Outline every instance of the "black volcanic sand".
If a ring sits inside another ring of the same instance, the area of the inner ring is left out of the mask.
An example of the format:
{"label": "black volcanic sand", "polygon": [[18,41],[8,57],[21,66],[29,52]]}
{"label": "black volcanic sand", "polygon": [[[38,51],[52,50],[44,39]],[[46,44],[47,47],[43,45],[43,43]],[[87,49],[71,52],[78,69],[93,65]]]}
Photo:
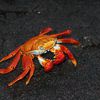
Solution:
{"label": "black volcanic sand", "polygon": [[[42,0],[0,0],[0,58],[1,58],[9,53],[17,47],[32,37],[38,35],[38,34],[40,30],[41,29],[45,27],[50,26],[55,30],[50,34],[57,32],[63,31],[65,29],[71,29],[73,30],[72,35],[71,35],[67,37],[72,37],[80,41],[81,45],[78,47],[73,46],[64,44],[64,45],[68,46],[78,61],[78,63],[77,68],[74,67],[72,63],[67,60],[60,64],[55,66],[53,70],[49,73],[45,73],[43,69],[40,65],[37,59],[34,59],[35,64],[36,66],[36,70],[34,76],[31,80],[30,84],[26,86],[25,84],[26,78],[27,80],[28,75],[21,81],[18,82],[12,86],[7,89],[3,90],[3,88],[5,88],[7,84],[8,83],[14,79],[22,72],[21,62],[20,60],[19,64],[16,69],[12,72],[8,74],[4,75],[0,75],[0,100],[100,100],[100,1],[98,0],[98,2],[95,0],[90,2],[88,1],[83,1],[77,0],[77,2],[69,0]],[[9,60],[2,63],[0,65],[1,68],[4,68],[8,66],[10,61]],[[45,55],[42,56],[48,57],[53,55],[49,53]]]}

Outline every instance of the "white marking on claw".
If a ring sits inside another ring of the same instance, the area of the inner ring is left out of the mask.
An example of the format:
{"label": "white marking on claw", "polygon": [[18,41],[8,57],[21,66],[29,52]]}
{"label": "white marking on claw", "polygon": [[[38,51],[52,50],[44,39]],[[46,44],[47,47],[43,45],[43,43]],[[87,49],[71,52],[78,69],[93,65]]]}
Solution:
{"label": "white marking on claw", "polygon": [[42,63],[46,60],[42,58],[43,57],[38,56],[38,59],[41,65],[42,65]]}
{"label": "white marking on claw", "polygon": [[39,55],[44,53],[48,53],[47,52],[46,50],[35,50],[27,52],[35,55]]}
{"label": "white marking on claw", "polygon": [[54,47],[55,50],[60,50],[60,47],[57,43]]}
{"label": "white marking on claw", "polygon": [[63,42],[59,40],[58,42],[57,40],[57,43],[61,43]]}

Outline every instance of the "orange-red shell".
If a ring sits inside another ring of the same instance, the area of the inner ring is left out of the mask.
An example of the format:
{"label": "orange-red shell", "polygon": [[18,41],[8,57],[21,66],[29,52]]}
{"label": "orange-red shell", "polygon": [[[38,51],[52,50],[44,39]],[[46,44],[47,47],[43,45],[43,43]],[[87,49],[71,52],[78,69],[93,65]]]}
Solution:
{"label": "orange-red shell", "polygon": [[41,36],[38,36],[37,38],[37,36],[32,38],[32,39],[28,41],[23,45],[22,46],[22,50],[28,52],[34,50],[38,50],[40,46],[44,47],[46,51],[47,50],[48,50],[54,46],[56,41],[56,38],[53,38],[49,36],[45,35]]}

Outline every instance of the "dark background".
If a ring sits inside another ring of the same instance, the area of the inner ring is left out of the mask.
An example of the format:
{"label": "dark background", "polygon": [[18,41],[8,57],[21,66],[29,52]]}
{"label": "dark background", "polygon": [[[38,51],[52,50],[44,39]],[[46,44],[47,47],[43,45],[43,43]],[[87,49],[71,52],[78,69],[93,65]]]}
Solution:
{"label": "dark background", "polygon": [[[30,84],[26,86],[25,84],[26,78],[13,85],[13,86],[3,91],[2,91],[5,86],[22,72],[21,63],[17,66],[16,70],[8,74],[4,75],[0,75],[0,100],[100,100],[100,1],[92,0],[85,1],[77,0],[78,1],[72,0],[0,0],[0,58],[1,58],[9,53],[17,47],[33,36],[38,35],[39,30],[45,27],[50,26],[54,29],[54,32],[59,32],[69,28],[73,30],[71,37],[75,38],[81,42],[81,46],[77,48],[71,45],[69,47],[72,52],[78,61],[78,63],[77,68],[73,68],[75,67],[68,61],[64,61],[63,63],[56,66],[54,68],[51,72],[47,73],[45,73],[36,58],[34,61],[36,66],[37,71],[36,69],[34,76],[31,80]],[[9,61],[5,61],[5,62],[0,64],[0,68],[1,66],[3,68],[8,66]],[[45,55],[49,56],[48,57],[52,55],[50,53]]]}

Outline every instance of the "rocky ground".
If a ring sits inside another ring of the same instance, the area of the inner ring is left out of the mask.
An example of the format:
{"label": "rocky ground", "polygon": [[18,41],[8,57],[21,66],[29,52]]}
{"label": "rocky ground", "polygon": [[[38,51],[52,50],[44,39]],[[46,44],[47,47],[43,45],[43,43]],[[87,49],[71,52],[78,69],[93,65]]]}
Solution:
{"label": "rocky ground", "polygon": [[[18,76],[22,71],[21,65],[21,61],[15,71],[5,75],[0,75],[0,100],[100,100],[100,1],[96,1],[96,0],[89,2],[90,1],[72,0],[18,0],[0,0],[0,58],[1,58],[6,55],[30,38],[34,36],[38,35],[39,30],[45,27],[50,26],[54,29],[54,32],[59,32],[64,30],[65,29],[72,29],[73,31],[71,37],[72,37],[80,41],[81,45],[81,46],[76,48],[76,47],[68,45],[68,46],[78,61],[78,63],[77,68],[73,68],[75,67],[68,61],[67,60],[63,62],[63,63],[56,66],[54,68],[51,72],[47,73],[45,73],[36,58],[34,61],[36,66],[36,70],[34,76],[31,81],[29,85],[25,85],[26,78],[5,90],[2,88],[6,87],[7,83],[8,83]],[[9,61],[0,64],[1,69],[2,68],[7,67]],[[53,55],[50,54],[52,53],[47,53],[49,54],[43,55],[48,57]]]}

